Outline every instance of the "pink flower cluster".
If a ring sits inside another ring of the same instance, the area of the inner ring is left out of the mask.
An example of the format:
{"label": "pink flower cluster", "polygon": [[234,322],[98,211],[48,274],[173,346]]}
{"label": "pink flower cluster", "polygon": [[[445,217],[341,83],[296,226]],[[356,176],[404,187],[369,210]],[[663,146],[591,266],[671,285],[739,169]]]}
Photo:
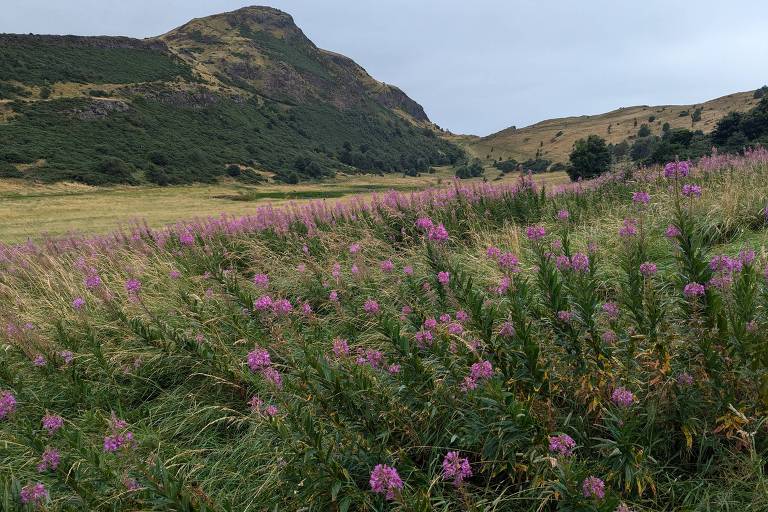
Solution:
{"label": "pink flower cluster", "polygon": [[562,434],[549,437],[549,451],[562,456],[571,456],[576,446],[575,442],[568,434]]}
{"label": "pink flower cluster", "polygon": [[0,394],[0,420],[4,419],[15,411],[16,407],[16,399],[14,395],[9,391],[2,391]]}
{"label": "pink flower cluster", "polygon": [[465,377],[461,387],[463,391],[467,391],[477,389],[478,383],[484,380],[489,379],[493,376],[493,368],[490,361],[484,360],[479,362],[478,362],[471,365],[469,375]]}
{"label": "pink flower cluster", "polygon": [[611,395],[611,401],[618,406],[623,408],[627,408],[634,404],[635,398],[632,392],[623,387],[619,387],[614,389]]}
{"label": "pink flower cluster", "polygon": [[442,463],[443,478],[447,480],[453,480],[453,484],[456,486],[460,486],[466,478],[470,478],[473,475],[468,458],[461,458],[458,451],[451,451],[446,454]]}
{"label": "pink flower cluster", "polygon": [[266,349],[258,348],[248,353],[247,358],[247,363],[251,371],[261,374],[263,378],[278,388],[282,388],[282,377],[278,370],[273,367],[269,353]]}
{"label": "pink flower cluster", "polygon": [[22,504],[30,504],[41,505],[48,497],[48,492],[43,483],[39,483],[35,484],[29,484],[21,489],[19,497]]}
{"label": "pink flower cluster", "polygon": [[63,427],[64,421],[61,416],[55,415],[46,414],[42,419],[42,427],[48,431],[49,435],[53,435],[60,429]]}
{"label": "pink flower cluster", "polygon": [[403,483],[396,469],[386,465],[378,464],[371,473],[369,482],[373,492],[377,494],[384,494],[387,500],[393,500],[396,496],[403,488]]}
{"label": "pink flower cluster", "polygon": [[605,497],[605,482],[599,478],[593,476],[589,476],[582,482],[582,493],[585,498],[592,498],[600,500]]}

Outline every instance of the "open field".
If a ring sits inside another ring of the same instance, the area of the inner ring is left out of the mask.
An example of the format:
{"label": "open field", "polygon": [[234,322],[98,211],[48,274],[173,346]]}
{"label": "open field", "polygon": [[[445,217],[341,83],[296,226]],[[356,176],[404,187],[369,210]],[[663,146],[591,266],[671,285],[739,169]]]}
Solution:
{"label": "open field", "polygon": [[704,158],[694,169],[683,164],[609,175],[544,194],[532,183],[469,183],[450,189],[401,194],[371,203],[349,202],[345,208],[301,208],[240,219],[188,222],[163,230],[138,229],[124,236],[55,240],[14,248],[0,247],[0,302],[13,305],[0,313],[0,509],[25,511],[134,510],[235,512],[285,510],[439,512],[573,511],[579,512],[768,511],[768,415],[768,151],[758,150],[741,157]]}
{"label": "open field", "polygon": [[[194,185],[170,187],[92,187],[75,184],[62,184],[33,186],[24,182],[0,181],[0,241],[8,243],[20,242],[46,234],[61,235],[71,231],[94,233],[104,233],[136,220],[144,220],[153,228],[188,218],[214,216],[224,213],[244,216],[267,203],[279,206],[291,201],[303,202],[320,199],[332,202],[353,194],[362,194],[392,190],[408,191],[444,185],[452,179],[451,168],[439,168],[436,173],[413,177],[364,175],[344,176],[315,183],[295,185],[270,185],[246,186],[234,183],[215,185]],[[535,177],[538,181],[554,184],[566,183],[569,178],[563,173],[550,173]],[[491,180],[500,174],[494,169],[488,169],[485,175]],[[510,174],[503,179],[512,181],[516,177]]]}
{"label": "open field", "polygon": [[[593,134],[598,135],[610,143],[616,144],[626,140],[631,144],[641,125],[646,124],[654,135],[661,135],[663,124],[668,122],[671,128],[684,128],[709,133],[718,121],[731,111],[745,112],[756,106],[760,100],[753,98],[754,91],[732,94],[698,104],[684,105],[636,106],[622,108],[602,114],[550,119],[522,128],[509,128],[485,137],[467,137],[455,136],[450,139],[461,145],[476,157],[484,161],[514,159],[521,161],[534,158],[539,149],[542,158],[555,162],[567,163],[569,154],[575,141]],[[701,120],[693,123],[691,115],[697,108],[701,108]]]}

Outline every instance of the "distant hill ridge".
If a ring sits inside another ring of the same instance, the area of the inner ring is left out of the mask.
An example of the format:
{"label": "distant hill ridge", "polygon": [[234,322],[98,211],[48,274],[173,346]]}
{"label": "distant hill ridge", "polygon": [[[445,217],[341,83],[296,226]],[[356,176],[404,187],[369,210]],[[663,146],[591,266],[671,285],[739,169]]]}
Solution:
{"label": "distant hill ridge", "polygon": [[350,58],[316,47],[286,13],[269,7],[247,7],[235,11],[196,19],[160,36],[143,40],[114,36],[96,37],[1,34],[0,39],[0,175],[46,181],[73,180],[96,184],[152,182],[163,184],[215,180],[225,174],[248,182],[274,178],[286,181],[327,176],[337,171],[424,172],[431,166],[456,162],[463,150],[441,138],[421,106],[397,87],[377,81]]}
{"label": "distant hill ridge", "polygon": [[731,94],[697,104],[684,105],[634,106],[621,108],[602,114],[566,117],[545,120],[523,128],[511,127],[484,137],[461,137],[457,138],[473,155],[485,160],[503,160],[514,159],[520,161],[538,158],[549,160],[553,163],[567,163],[569,154],[575,141],[593,134],[598,135],[611,144],[618,144],[626,141],[631,145],[645,124],[651,135],[660,135],[668,122],[669,129],[682,128],[710,133],[715,127],[716,123],[730,112],[747,112],[760,102],[752,91]]}

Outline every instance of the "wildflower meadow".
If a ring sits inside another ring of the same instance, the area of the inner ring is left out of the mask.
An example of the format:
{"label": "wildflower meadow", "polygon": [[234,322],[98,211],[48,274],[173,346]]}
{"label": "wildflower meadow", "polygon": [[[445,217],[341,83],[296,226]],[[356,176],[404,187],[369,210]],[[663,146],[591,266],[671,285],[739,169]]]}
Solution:
{"label": "wildflower meadow", "polygon": [[768,511],[768,269],[768,152],[759,148],[741,156],[717,155],[694,164],[679,160],[657,168],[630,169],[549,190],[524,177],[516,184],[456,183],[441,189],[279,209],[263,208],[254,216],[200,219],[157,230],[142,226],[101,237],[75,236],[0,248],[1,343],[0,360],[0,510],[353,511]]}

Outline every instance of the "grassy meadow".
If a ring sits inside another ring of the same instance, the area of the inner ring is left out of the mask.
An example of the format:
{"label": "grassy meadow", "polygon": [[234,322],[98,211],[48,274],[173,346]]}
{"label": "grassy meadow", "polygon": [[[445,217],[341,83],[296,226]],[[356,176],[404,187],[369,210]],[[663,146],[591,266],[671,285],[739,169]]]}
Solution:
{"label": "grassy meadow", "polygon": [[4,304],[0,367],[0,510],[347,511],[561,511],[565,512],[760,511],[768,510],[768,349],[768,151],[758,150],[741,157],[725,156],[605,175],[593,181],[543,189],[529,179],[500,183],[458,182],[450,187],[346,200],[339,205],[303,203],[286,210],[262,209],[249,217],[190,221],[162,229],[137,228],[112,236],[85,236],[1,248],[0,299]]}
{"label": "grassy meadow", "polygon": [[[353,194],[364,194],[392,190],[407,191],[447,185],[452,178],[452,169],[442,166],[433,174],[423,174],[419,177],[402,177],[395,175],[353,175],[298,185],[284,185],[280,184],[249,186],[232,181],[211,185],[188,185],[167,187],[141,186],[93,187],[81,184],[65,183],[45,185],[32,185],[24,181],[0,180],[0,241],[7,243],[19,243],[30,239],[38,239],[43,235],[61,236],[71,232],[103,234],[138,220],[157,227],[196,217],[217,216],[222,213],[245,216],[266,204],[280,206],[290,202],[304,202],[314,200],[336,201]],[[568,182],[565,173],[549,173],[536,176],[537,181],[553,185]],[[500,174],[494,169],[487,169],[486,176],[493,181]],[[515,178],[510,174],[500,181],[507,181]]]}

